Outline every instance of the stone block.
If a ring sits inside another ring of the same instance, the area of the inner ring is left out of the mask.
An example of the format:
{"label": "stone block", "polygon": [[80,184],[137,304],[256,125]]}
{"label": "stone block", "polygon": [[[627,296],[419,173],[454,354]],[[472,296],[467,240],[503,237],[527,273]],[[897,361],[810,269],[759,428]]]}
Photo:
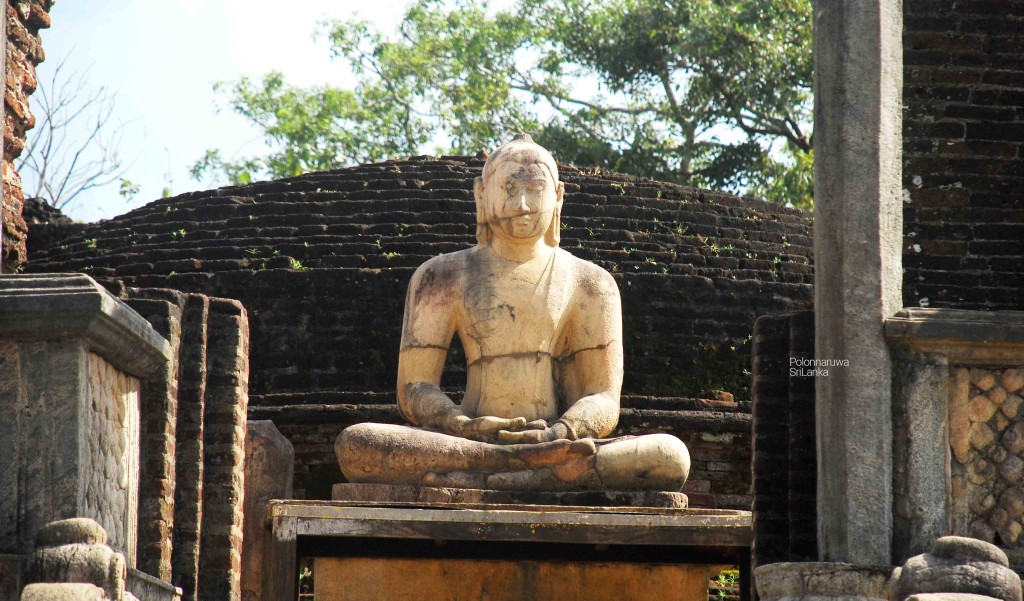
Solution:
{"label": "stone block", "polygon": [[81,274],[48,274],[44,275],[0,275],[0,297],[4,301],[0,306],[0,335],[5,339],[28,340],[62,340],[70,338],[83,338],[87,343],[89,349],[103,357],[123,371],[136,377],[147,377],[169,359],[170,346],[146,321],[127,305],[110,294],[89,277]]}
{"label": "stone block", "polygon": [[[893,420],[896,431],[908,433],[894,440],[893,527],[893,552],[898,560],[927,550],[936,537],[946,534],[948,510],[947,494],[948,484],[947,470],[940,468],[948,462],[948,402],[949,369],[944,356],[906,352],[901,349],[894,352],[893,381]],[[982,404],[995,410],[987,398],[979,395]]]}
{"label": "stone block", "polygon": [[889,601],[888,589],[891,573],[890,567],[863,567],[842,563],[820,562],[801,563],[778,563],[761,566],[754,570],[754,580],[758,597],[764,601]]}
{"label": "stone block", "polygon": [[688,505],[687,494],[658,491],[578,491],[562,492],[506,491],[410,486],[402,485],[341,483],[333,486],[331,499],[348,503],[393,506],[468,507],[489,505],[526,508],[530,506],[564,507],[685,509]]}
{"label": "stone block", "polygon": [[[916,401],[902,391],[894,405],[912,403],[911,414],[917,420],[926,407],[942,407],[934,400],[945,399],[950,453],[946,455],[940,447],[934,445],[935,435],[921,428],[902,428],[909,434],[901,444],[920,444],[922,449],[932,449],[932,457],[905,474],[919,479],[924,474],[937,481],[948,480],[948,491],[936,489],[931,496],[911,506],[940,510],[939,526],[919,538],[923,542],[943,534],[970,536],[998,544],[1019,553],[1024,509],[1015,502],[1017,488],[1024,473],[1024,425],[1020,417],[1021,353],[1024,348],[1024,312],[991,312],[945,309],[905,309],[885,323],[887,336],[901,354],[939,356],[949,363],[947,395],[919,395]],[[928,550],[918,545],[896,560]],[[902,476],[898,465],[897,489]]]}
{"label": "stone block", "polygon": [[280,570],[294,569],[293,565],[280,561],[273,561],[270,551],[272,543],[272,534],[267,517],[270,499],[292,499],[292,484],[294,464],[294,450],[291,443],[281,434],[271,421],[248,421],[245,442],[245,466],[244,521],[241,578],[241,593],[243,601],[258,601],[266,598],[265,592],[273,589],[267,584],[281,579]]}
{"label": "stone block", "polygon": [[[886,337],[895,345],[907,347],[915,352],[940,354],[948,357],[950,365],[979,366],[1005,365],[1016,367],[1020,360],[1020,351],[1024,343],[1024,312],[1014,311],[975,311],[951,309],[923,309],[905,308],[885,322]],[[1001,380],[990,370],[977,367],[970,369],[970,383],[985,393]],[[1012,386],[1015,382],[1016,375],[1011,375],[1008,380]]]}
{"label": "stone block", "polygon": [[21,593],[20,601],[111,601],[102,589],[92,584],[84,583],[37,583],[26,586]]}
{"label": "stone block", "polygon": [[135,569],[129,568],[127,572],[126,585],[126,596],[129,594],[141,601],[181,601],[182,590],[162,580]]}
{"label": "stone block", "polygon": [[922,593],[908,596],[905,601],[997,601],[995,598],[987,596],[968,593]]}
{"label": "stone block", "polygon": [[[296,547],[334,549],[348,557],[363,555],[359,539],[380,539],[380,543],[405,539],[401,544],[424,540],[456,541],[461,551],[444,555],[453,559],[480,558],[497,546],[506,548],[500,558],[535,560],[556,559],[567,563],[610,560],[610,556],[583,557],[589,549],[601,551],[607,546],[623,551],[616,559],[625,563],[675,563],[669,569],[678,571],[686,564],[681,560],[709,565],[740,564],[745,567],[751,536],[749,512],[699,509],[650,509],[646,511],[582,509],[552,511],[547,508],[491,510],[366,506],[348,506],[342,502],[284,501],[271,503],[270,516],[273,522],[274,553],[290,558],[294,566]],[[288,579],[277,582],[271,599],[285,598],[295,588],[294,570]],[[400,557],[438,559],[438,547],[417,545],[420,551]],[[621,594],[616,598],[662,598],[673,591],[667,589],[647,594]],[[602,594],[578,581],[576,594],[580,591]],[[417,595],[378,598],[424,598],[422,588]],[[535,597],[512,597],[546,599],[560,598],[538,593]],[[706,598],[706,580],[702,595],[692,595],[690,599]],[[467,581],[473,578],[472,572],[461,572]],[[494,589],[493,594],[506,594],[503,590]],[[569,552],[566,542],[577,549]],[[531,590],[532,582],[521,584]],[[671,557],[681,561],[666,561]]]}

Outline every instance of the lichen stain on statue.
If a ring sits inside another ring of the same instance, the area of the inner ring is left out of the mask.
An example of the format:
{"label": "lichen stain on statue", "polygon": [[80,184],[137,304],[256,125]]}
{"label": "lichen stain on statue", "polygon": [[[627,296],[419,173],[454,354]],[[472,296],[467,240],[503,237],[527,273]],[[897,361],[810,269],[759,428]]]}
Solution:
{"label": "lichen stain on statue", "polygon": [[[623,368],[621,304],[616,284],[608,272],[559,248],[559,224],[564,191],[553,156],[522,133],[490,155],[473,188],[477,207],[477,245],[467,250],[441,255],[422,264],[412,277],[406,302],[398,371],[397,393],[400,412],[413,426],[364,423],[344,429],[334,445],[341,469],[349,482],[524,491],[603,490],[644,490],[679,491],[687,478],[690,462],[686,445],[668,433],[607,439],[617,424]],[[467,383],[461,404],[456,404],[439,387],[450,341],[458,334],[467,357]]]}

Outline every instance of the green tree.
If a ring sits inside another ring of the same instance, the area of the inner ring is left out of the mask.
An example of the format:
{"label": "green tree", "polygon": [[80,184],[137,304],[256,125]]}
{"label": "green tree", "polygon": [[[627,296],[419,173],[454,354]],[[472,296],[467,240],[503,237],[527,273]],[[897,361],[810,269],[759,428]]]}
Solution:
{"label": "green tree", "polygon": [[227,88],[231,108],[263,129],[270,154],[228,161],[213,149],[192,167],[195,178],[219,174],[238,184],[259,175],[280,176],[432,151],[471,154],[497,145],[515,131],[528,131],[560,160],[653,178],[746,193],[803,206],[811,204],[811,0],[519,0],[509,9],[494,11],[472,0],[416,0],[407,10],[396,35],[388,37],[361,20],[333,21],[321,25],[334,57],[348,63],[358,79],[352,90],[323,86],[305,89],[287,85],[279,72],[255,81],[244,77]]}

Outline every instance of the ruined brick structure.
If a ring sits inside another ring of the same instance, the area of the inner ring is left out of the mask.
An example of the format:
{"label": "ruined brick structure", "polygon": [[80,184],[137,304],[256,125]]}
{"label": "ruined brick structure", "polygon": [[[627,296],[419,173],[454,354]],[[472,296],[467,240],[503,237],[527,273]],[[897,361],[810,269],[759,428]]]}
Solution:
{"label": "ruined brick structure", "polygon": [[792,561],[812,561],[817,559],[816,510],[817,467],[815,459],[815,410],[814,377],[806,360],[814,358],[814,311],[802,311],[782,316],[763,316],[756,321],[753,336],[752,396],[753,400],[753,515],[754,537],[752,555],[755,565]]}
{"label": "ruined brick structure", "polygon": [[26,143],[26,131],[34,126],[35,121],[29,107],[29,96],[37,87],[35,68],[44,58],[38,30],[50,27],[49,11],[53,0],[7,0],[6,5],[6,69],[2,174],[2,248],[0,252],[0,263],[5,272],[13,271],[26,261],[26,224],[22,217],[24,198],[20,176],[13,165],[24,148]]}
{"label": "ruined brick structure", "polygon": [[[1024,82],[1024,21],[1019,2],[1004,0],[965,3],[952,0],[908,0],[904,1],[903,143],[903,306],[992,311],[1024,310]],[[1016,570],[1024,571],[1024,490],[1019,485],[1024,469],[1024,427],[1020,421],[1022,372],[1016,363],[980,365],[973,361],[960,365],[955,357],[935,369],[950,377],[948,407],[951,533],[978,538],[1002,546]],[[781,460],[815,464],[815,444],[795,444],[778,411],[797,382],[784,378],[785,368],[772,363],[808,344],[791,337],[787,325],[800,317],[790,315],[759,322],[760,333],[755,333],[754,433],[755,557],[759,563],[796,559],[786,538],[787,499],[802,495],[798,487],[774,479]],[[895,501],[896,524],[909,512]],[[903,430],[895,441],[897,450],[910,435]],[[909,371],[903,365],[896,378]],[[943,394],[935,402],[947,403]]]}
{"label": "ruined brick structure", "polygon": [[[248,309],[252,332],[249,418],[271,419],[294,444],[297,459],[295,491],[300,498],[328,498],[331,484],[340,480],[331,444],[342,427],[362,421],[399,422],[393,391],[405,289],[414,268],[433,255],[465,248],[474,242],[475,222],[471,186],[483,163],[480,159],[420,157],[182,196],[158,201],[108,222],[92,225],[48,248],[32,247],[31,271],[73,270],[136,287],[161,287],[237,299]],[[616,175],[589,174],[564,164],[561,171],[566,188],[561,247],[612,272],[620,285],[624,310],[626,376],[620,433],[668,431],[681,435],[692,451],[694,478],[688,486],[694,501],[740,508],[749,505],[749,338],[757,315],[806,307],[811,298],[810,225],[805,213],[758,201]],[[457,349],[449,360],[449,387],[460,387],[465,362]],[[731,391],[740,402],[695,400],[707,389]]]}
{"label": "ruined brick structure", "polygon": [[1024,60],[1020,52],[1024,42],[1024,22],[1019,3],[1009,0],[970,2],[906,0],[904,40],[904,268],[904,305],[991,310],[1024,310],[1024,202],[1020,191],[1024,181]]}
{"label": "ruined brick structure", "polygon": [[248,357],[248,329],[245,309],[236,301],[155,288],[125,288],[111,280],[110,287],[170,342],[172,360],[157,374],[143,382],[140,398],[141,422],[137,569],[183,589],[183,600],[238,598],[241,550],[242,474],[247,403]]}

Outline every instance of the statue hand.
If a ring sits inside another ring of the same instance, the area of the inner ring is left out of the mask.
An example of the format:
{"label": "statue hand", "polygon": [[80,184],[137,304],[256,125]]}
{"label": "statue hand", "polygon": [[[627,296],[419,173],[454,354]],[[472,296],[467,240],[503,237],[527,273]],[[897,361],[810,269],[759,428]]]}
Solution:
{"label": "statue hand", "polygon": [[557,423],[549,427],[544,420],[536,420],[524,425],[522,429],[515,431],[508,429],[503,429],[496,434],[499,441],[512,444],[534,444],[553,441],[567,438],[567,430],[564,425]]}
{"label": "statue hand", "polygon": [[503,418],[491,416],[484,416],[473,418],[466,416],[459,416],[455,419],[454,426],[449,433],[468,439],[485,440],[492,439],[501,432],[518,430],[528,425],[525,418]]}

